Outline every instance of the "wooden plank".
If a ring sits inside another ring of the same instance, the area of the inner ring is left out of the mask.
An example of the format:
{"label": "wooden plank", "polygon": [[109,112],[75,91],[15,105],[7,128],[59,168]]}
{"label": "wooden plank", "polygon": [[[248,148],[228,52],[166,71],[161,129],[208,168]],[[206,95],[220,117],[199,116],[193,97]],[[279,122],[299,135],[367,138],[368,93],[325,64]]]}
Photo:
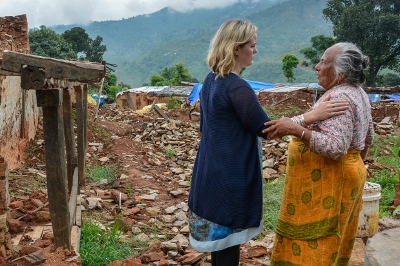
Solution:
{"label": "wooden plank", "polygon": [[78,184],[78,170],[77,166],[74,170],[73,179],[73,184],[70,196],[69,205],[70,221],[69,225],[72,227],[74,225],[76,213],[77,205],[77,196],[79,187]]}
{"label": "wooden plank", "polygon": [[33,230],[24,233],[24,236],[28,236],[32,241],[32,242],[36,242],[36,240],[41,239],[43,231],[43,226],[36,226],[32,228]]}
{"label": "wooden plank", "polygon": [[11,243],[13,247],[18,246],[23,236],[23,234],[18,234],[18,235],[11,239]]}
{"label": "wooden plank", "polygon": [[156,105],[156,101],[154,101],[150,110],[150,111],[154,109],[157,114],[162,117],[166,120],[169,121],[169,119],[167,115]]}
{"label": "wooden plank", "polygon": [[76,225],[80,227],[82,226],[82,216],[81,201],[82,199],[80,195],[78,195],[77,198],[77,202],[78,202],[76,210],[75,226]]}
{"label": "wooden plank", "polygon": [[128,104],[130,108],[130,109],[135,110],[136,110],[136,109],[133,102],[131,97],[129,91],[125,93]]}
{"label": "wooden plank", "polygon": [[86,83],[99,82],[105,75],[105,65],[97,63],[78,61],[73,61],[63,60],[26,54],[5,50],[3,54],[3,59],[1,63],[1,69],[7,71],[15,73],[20,73],[22,64],[23,65],[38,67],[45,69],[45,78],[64,79],[68,79],[72,81],[78,81],[82,83]]}
{"label": "wooden plank", "polygon": [[73,88],[75,89],[76,103],[77,119],[76,117],[77,125],[77,151],[78,171],[78,175],[79,185],[85,185],[85,178],[86,156],[86,146],[87,144],[85,132],[86,124],[85,114],[84,111],[86,110],[84,106],[83,89],[81,86],[77,86]]}
{"label": "wooden plank", "polygon": [[68,190],[70,194],[73,183],[73,178],[74,170],[77,166],[77,160],[75,140],[74,136],[74,132],[72,112],[72,103],[71,96],[72,92],[71,89],[63,89],[63,108],[64,130],[65,142],[67,162],[67,170]]}
{"label": "wooden plank", "polygon": [[74,252],[77,254],[79,254],[80,242],[81,228],[77,226],[73,226],[71,232],[71,239],[72,249],[76,251]]}
{"label": "wooden plank", "polygon": [[62,106],[62,90],[58,89],[52,89],[48,90],[41,90],[37,91],[37,102],[39,107],[42,107],[43,119],[43,127],[45,147],[46,174],[47,180],[48,199],[53,230],[55,246],[70,249],[71,245],[70,238],[69,215],[67,193],[65,158],[65,147]]}

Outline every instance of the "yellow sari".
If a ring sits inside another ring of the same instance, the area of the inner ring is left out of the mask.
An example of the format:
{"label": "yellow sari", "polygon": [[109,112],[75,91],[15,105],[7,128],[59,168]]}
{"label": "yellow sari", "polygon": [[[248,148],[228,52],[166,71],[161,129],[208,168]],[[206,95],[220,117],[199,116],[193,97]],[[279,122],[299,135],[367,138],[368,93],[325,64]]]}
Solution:
{"label": "yellow sari", "polygon": [[350,149],[346,155],[337,160],[326,158],[312,152],[298,138],[293,137],[288,149],[287,174],[281,207],[277,225],[277,231],[271,261],[271,266],[286,265],[294,266],[299,265],[311,266],[322,265],[348,265],[357,232],[358,216],[362,206],[362,194],[367,173],[359,151]]}

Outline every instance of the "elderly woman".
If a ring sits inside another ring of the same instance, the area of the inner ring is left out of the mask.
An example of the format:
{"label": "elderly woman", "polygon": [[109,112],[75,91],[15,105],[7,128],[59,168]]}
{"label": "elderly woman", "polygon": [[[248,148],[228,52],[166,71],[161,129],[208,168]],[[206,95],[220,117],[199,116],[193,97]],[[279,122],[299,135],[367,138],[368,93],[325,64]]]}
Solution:
{"label": "elderly woman", "polygon": [[303,116],[282,119],[265,123],[269,127],[262,132],[268,132],[269,139],[289,135],[293,136],[288,148],[287,172],[282,202],[277,225],[275,242],[270,265],[348,265],[357,232],[358,217],[362,206],[362,194],[367,174],[363,159],[369,147],[372,143],[374,132],[369,100],[366,93],[360,86],[365,80],[364,71],[369,63],[369,58],[363,55],[359,48],[351,43],[337,43],[326,50],[316,68],[319,83],[326,91],[319,101],[313,106],[312,111],[326,98],[335,99],[345,99],[349,104],[349,108],[342,114],[320,121],[315,122],[308,125]]}

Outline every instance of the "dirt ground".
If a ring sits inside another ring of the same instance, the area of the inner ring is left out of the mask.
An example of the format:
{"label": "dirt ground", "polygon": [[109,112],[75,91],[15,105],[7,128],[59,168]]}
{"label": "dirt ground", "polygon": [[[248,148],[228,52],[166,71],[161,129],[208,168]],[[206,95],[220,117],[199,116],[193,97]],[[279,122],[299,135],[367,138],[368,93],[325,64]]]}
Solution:
{"label": "dirt ground", "polygon": [[[81,188],[81,193],[87,197],[99,194],[99,191],[105,191],[115,189],[133,197],[127,201],[130,206],[142,201],[141,196],[150,190],[158,191],[158,200],[145,200],[146,208],[156,207],[162,210],[186,201],[188,197],[188,188],[182,189],[182,185],[176,177],[183,174],[174,169],[179,168],[189,169],[194,162],[199,138],[197,122],[189,121],[189,108],[178,108],[164,111],[170,119],[182,122],[187,130],[179,133],[185,135],[186,145],[174,149],[183,155],[167,158],[166,153],[166,146],[156,140],[151,141],[152,136],[145,136],[146,129],[160,125],[154,121],[159,121],[161,125],[158,130],[163,129],[162,120],[155,112],[139,114],[127,109],[119,109],[109,106],[100,108],[97,119],[93,119],[94,107],[89,106],[88,131],[88,150],[87,165],[93,165],[107,163],[118,167],[125,178],[121,178],[112,184],[95,184],[88,179],[85,187]],[[48,215],[41,215],[33,211],[37,209],[36,199],[47,204],[46,179],[38,179],[38,173],[45,173],[43,133],[40,128],[36,137],[26,150],[26,159],[22,168],[10,170],[9,187],[12,202],[22,201],[23,205],[19,207],[27,214],[18,220],[13,219],[9,237],[13,239],[18,235],[38,225],[49,225],[51,222]],[[19,252],[15,252],[4,265],[21,266],[29,264],[18,258],[36,251],[32,247],[38,247],[47,261],[39,265],[81,265],[80,259],[76,259],[69,263],[66,259],[73,258],[76,254],[67,250],[55,249],[51,235],[46,239],[41,239],[33,243],[30,239],[23,239],[19,244]],[[313,104],[314,94],[304,91],[297,91],[286,93],[270,93],[264,92],[259,94],[260,103],[285,113],[286,116],[292,116],[305,111]],[[397,120],[399,113],[398,104],[390,104],[385,102],[373,103],[373,117],[375,122],[379,122],[386,117],[390,117],[392,122]],[[97,214],[99,219],[106,223],[114,219],[115,207],[109,203],[103,203],[102,207],[91,211]],[[129,219],[132,224],[140,223],[146,223],[151,219],[151,215],[135,215]],[[42,214],[49,211],[48,206],[41,208]],[[183,193],[174,194],[175,190]],[[256,263],[250,264],[246,265],[261,265]],[[152,178],[143,178],[147,176]]]}

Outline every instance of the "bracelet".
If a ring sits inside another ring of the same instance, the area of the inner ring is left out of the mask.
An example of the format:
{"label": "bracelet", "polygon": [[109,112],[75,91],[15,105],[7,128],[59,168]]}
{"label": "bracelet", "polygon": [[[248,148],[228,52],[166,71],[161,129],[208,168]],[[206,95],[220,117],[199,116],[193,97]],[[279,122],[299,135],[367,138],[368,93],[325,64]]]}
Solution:
{"label": "bracelet", "polygon": [[295,116],[291,118],[293,122],[302,126],[305,126],[305,120],[303,115],[297,115],[299,116]]}
{"label": "bracelet", "polygon": [[299,139],[299,140],[303,140],[301,139],[303,138],[305,134],[305,130],[303,130],[300,138]]}

